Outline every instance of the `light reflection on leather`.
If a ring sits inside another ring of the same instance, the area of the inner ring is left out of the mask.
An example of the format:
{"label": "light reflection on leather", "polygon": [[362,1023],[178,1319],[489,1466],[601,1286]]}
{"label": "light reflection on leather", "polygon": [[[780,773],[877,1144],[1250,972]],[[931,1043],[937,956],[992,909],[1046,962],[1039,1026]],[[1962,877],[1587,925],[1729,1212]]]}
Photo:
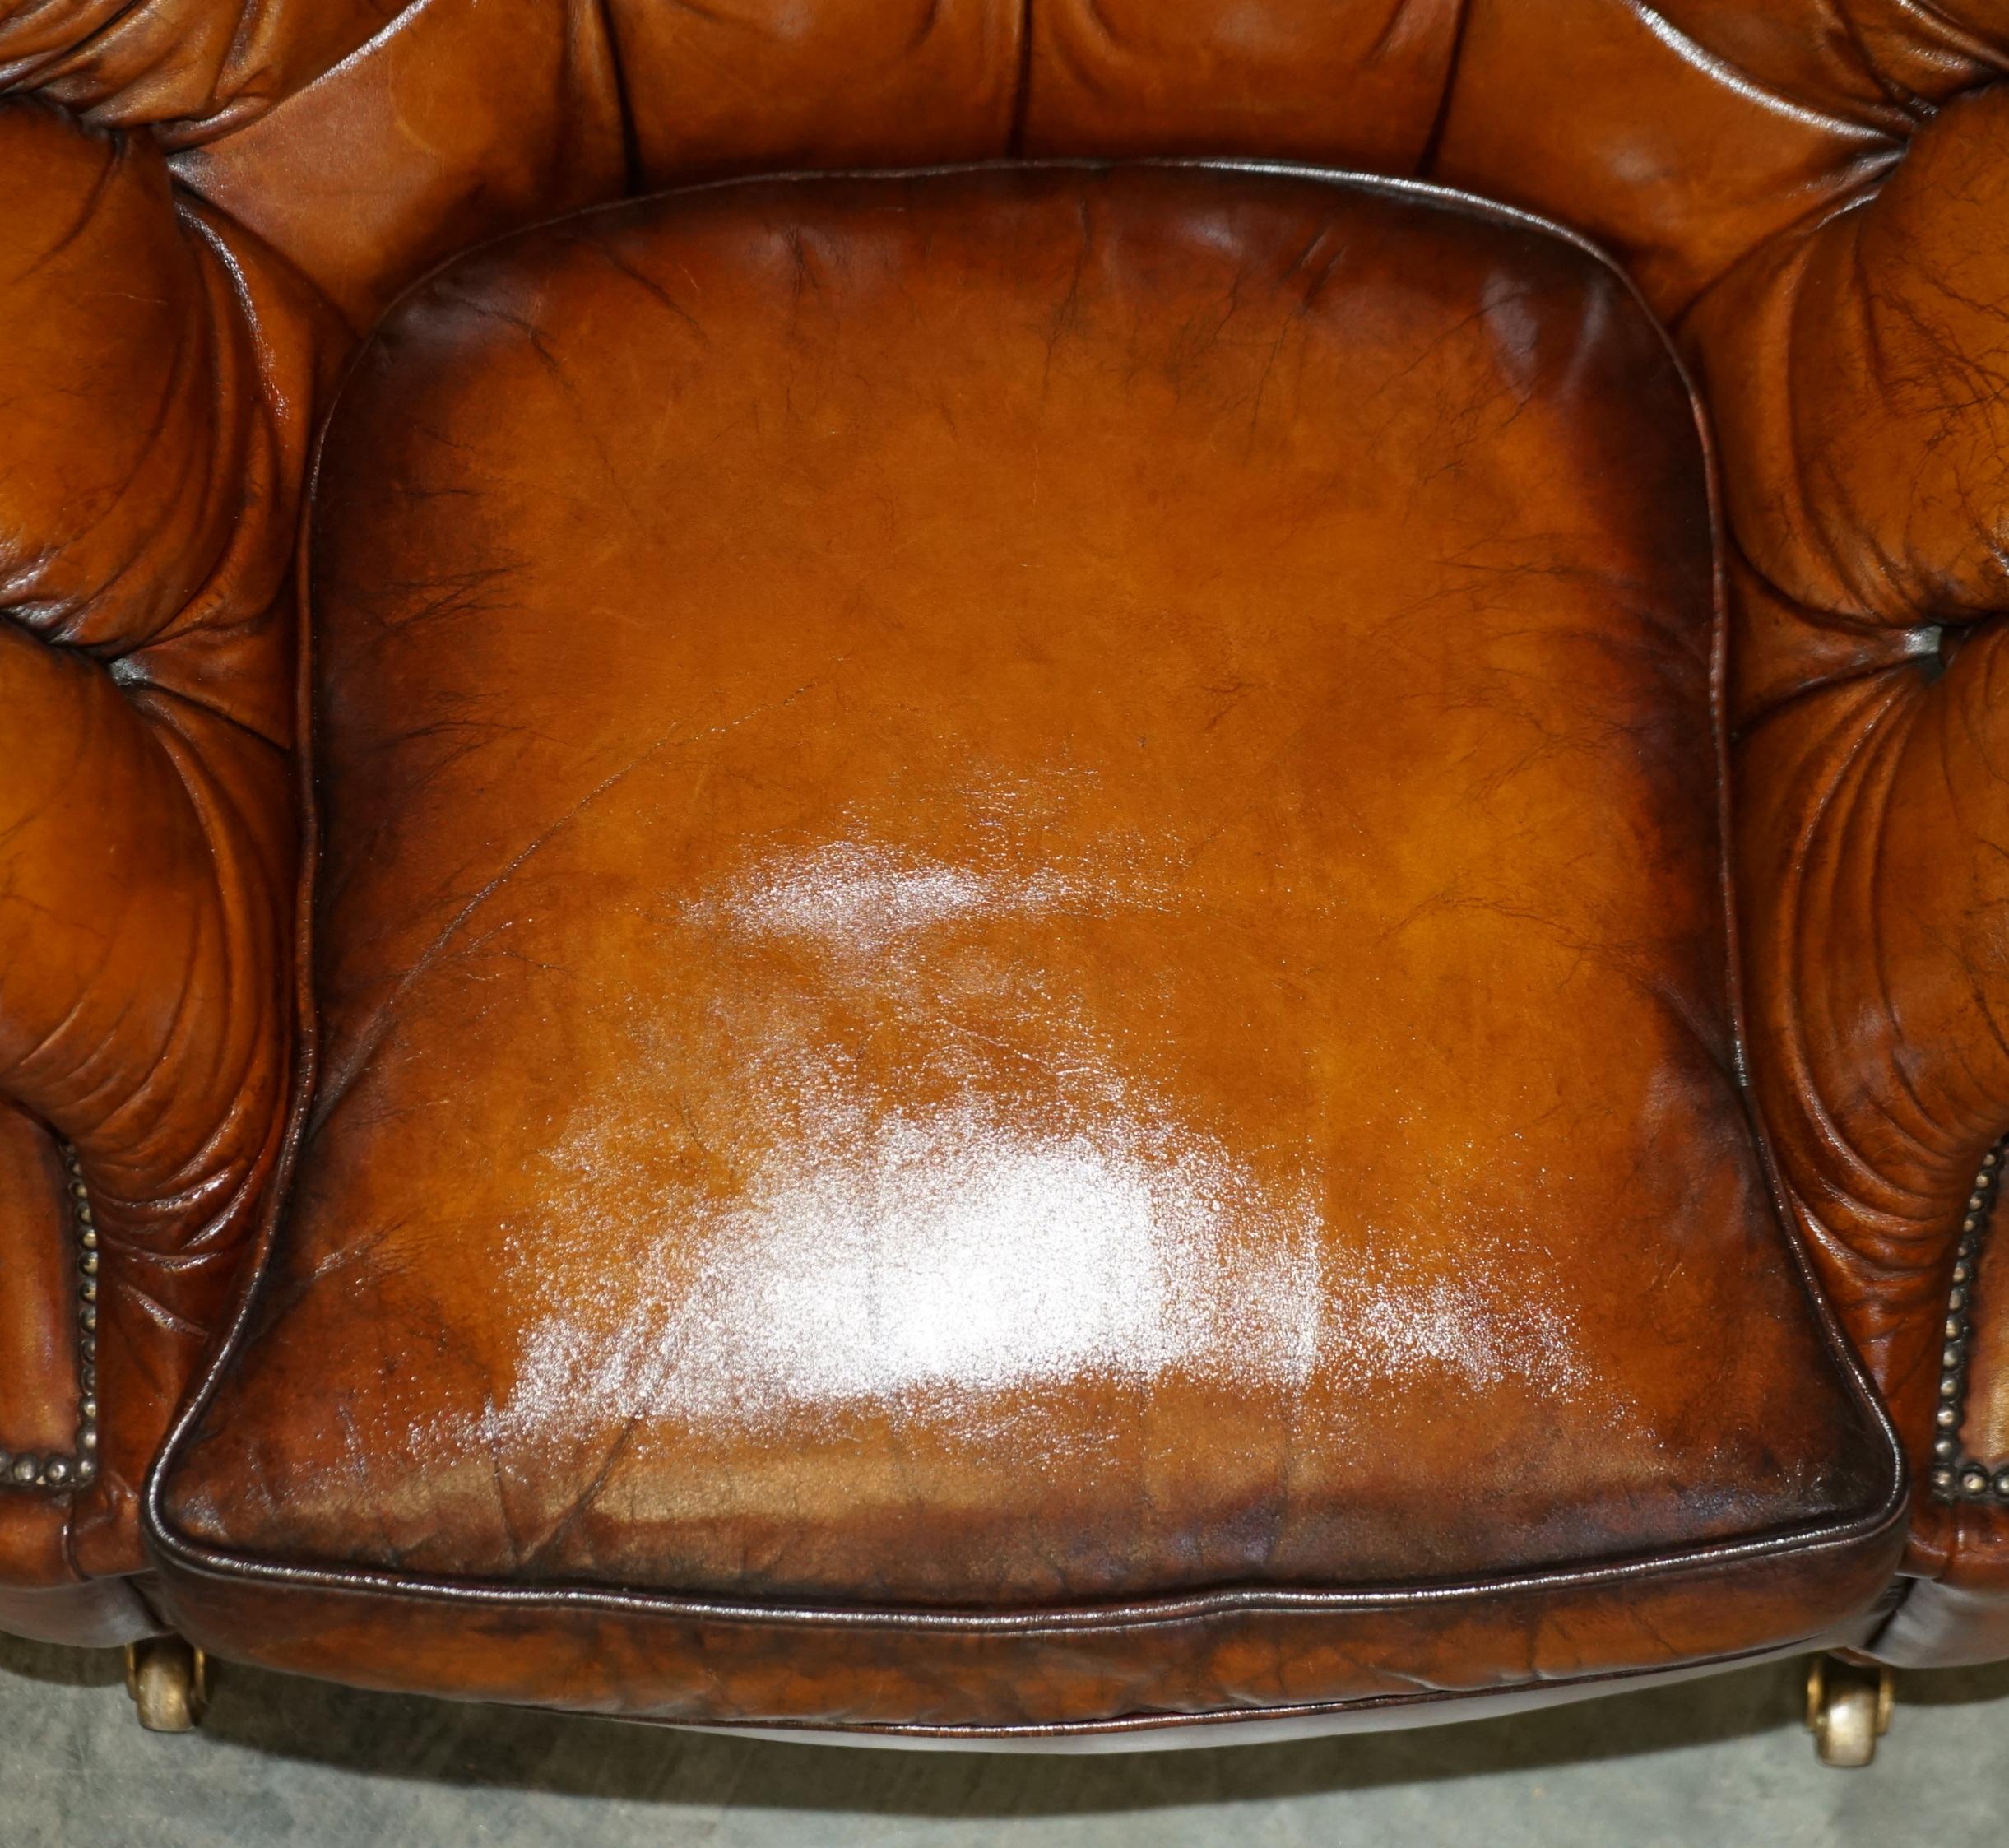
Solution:
{"label": "light reflection on leather", "polygon": [[[805,1416],[865,1411],[944,1419],[969,1443],[985,1440],[984,1399],[1087,1379],[1150,1383],[1183,1371],[1232,1392],[1300,1395],[1318,1375],[1313,1419],[1338,1440],[1354,1421],[1345,1395],[1427,1376],[1434,1392],[1516,1382],[1522,1392],[1575,1399],[1592,1383],[1537,1257],[1482,1252],[1454,1275],[1375,1275],[1365,1248],[1329,1250],[1312,1197],[1274,1199],[1225,1150],[1170,1123],[1116,1116],[1073,1135],[1037,1136],[975,1104],[919,1121],[854,1108],[828,1108],[824,1137],[775,1151],[736,1204],[707,1208],[677,1199],[654,1214],[623,1182],[646,1190],[649,1176],[597,1168],[568,1211],[624,1256],[604,1316],[567,1302],[526,1326],[515,1377],[485,1436],[531,1436],[632,1417],[783,1437]],[[517,1242],[518,1287],[533,1293],[565,1225],[556,1221]]]}

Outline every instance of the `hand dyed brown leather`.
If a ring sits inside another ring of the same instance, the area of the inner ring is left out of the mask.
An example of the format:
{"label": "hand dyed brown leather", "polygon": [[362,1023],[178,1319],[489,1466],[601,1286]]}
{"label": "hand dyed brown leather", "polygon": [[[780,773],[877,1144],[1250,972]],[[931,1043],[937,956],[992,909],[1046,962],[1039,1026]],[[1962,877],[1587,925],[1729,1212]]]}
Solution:
{"label": "hand dyed brown leather", "polygon": [[[1201,1712],[1548,1678],[1556,1660],[1473,1635],[1514,1609],[1601,1604],[1600,1567],[1638,1581],[1571,1671],[1641,1668],[1705,1569],[1722,1618],[1804,1549],[1858,1599],[1887,1570],[1891,1465],[1875,1422],[1837,1372],[1775,1223],[1733,1074],[1711,707],[1714,593],[1705,458],[1672,355],[1617,278],[1574,246],[1429,198],[1243,174],[1126,169],[731,187],[574,221],[455,267],[392,313],[347,388],[319,467],[311,574],[324,847],[316,912],[320,1075],[288,1220],[255,1321],[165,1492],[178,1604],[251,1648],[210,1588],[241,1557],[316,1574],[336,1560],[403,1582],[667,1592],[731,1609],[746,1661],[666,1611],[659,1665],[553,1682],[545,1697],[675,1716],[979,1725],[1109,1720],[1136,1703],[1135,1627],[1177,1629],[1148,1707]],[[1390,1679],[1356,1660],[1385,1617],[1357,1596],[1420,1581],[1475,1588],[1441,1605],[1456,1636]],[[393,1679],[415,1646],[394,1604],[350,1659]],[[845,1605],[880,1609],[868,1688]]]}
{"label": "hand dyed brown leather", "polygon": [[[1983,1158],[2007,1129],[1990,680],[2003,578],[2007,19],[1993,2],[1149,5],[1000,1],[75,4],[0,7],[0,210],[26,262],[0,281],[0,508],[15,772],[0,793],[0,1166],[9,1302],[0,1444],[45,1460],[78,1418],[94,1340],[103,1460],[93,1479],[0,1490],[0,1569],[43,1587],[137,1566],[134,1486],[244,1285],[256,1287],[153,1484],[147,1541],[168,1616],[216,1647],[351,1679],[677,1717],[1009,1730],[1285,1711],[1357,1724],[1445,1697],[1648,1673],[1871,1628],[1902,1536],[1896,1460],[1824,1306],[1839,1313],[1912,1460],[1911,1585],[1888,1653],[1973,1655],[2008,1545]],[[1227,156],[1430,180],[1461,194],[1152,162]],[[318,842],[311,955],[290,928],[295,865]],[[311,745],[290,714],[304,549]],[[102,1252],[96,1330],[82,1321],[84,1225]],[[1656,313],[1701,388],[1710,452]],[[78,1634],[146,1618],[77,1602]]]}
{"label": "hand dyed brown leather", "polygon": [[309,291],[252,236],[175,191],[152,142],[96,132],[37,103],[0,106],[0,213],[9,228],[0,342],[0,552],[7,620],[0,625],[0,712],[8,768],[0,787],[0,1061],[11,1321],[24,1343],[0,1418],[0,1546],[16,1583],[133,1570],[137,1490],[193,1368],[232,1296],[285,1119],[298,812],[293,793],[291,562],[322,322]]}

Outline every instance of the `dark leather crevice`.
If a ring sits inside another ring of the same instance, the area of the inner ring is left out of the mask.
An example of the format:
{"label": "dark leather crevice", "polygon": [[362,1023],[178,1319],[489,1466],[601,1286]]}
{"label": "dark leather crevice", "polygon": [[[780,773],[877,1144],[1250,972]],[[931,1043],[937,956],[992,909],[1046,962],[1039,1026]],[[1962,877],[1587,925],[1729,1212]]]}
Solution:
{"label": "dark leather crevice", "polygon": [[1438,159],[1458,92],[1464,41],[1473,8],[1483,0],[1460,0],[1441,92],[1433,121],[1415,168],[1418,177],[1431,179],[1436,179]]}

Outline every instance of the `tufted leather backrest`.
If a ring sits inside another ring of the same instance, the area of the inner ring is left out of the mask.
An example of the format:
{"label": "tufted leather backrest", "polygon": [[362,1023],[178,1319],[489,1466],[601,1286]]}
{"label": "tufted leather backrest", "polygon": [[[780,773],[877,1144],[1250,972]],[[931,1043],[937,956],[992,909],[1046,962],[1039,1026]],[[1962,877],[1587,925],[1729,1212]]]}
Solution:
{"label": "tufted leather backrest", "polygon": [[1920,8],[1894,0],[1683,0],[1655,7],[1621,0],[720,0],[699,8],[666,0],[67,0],[0,17],[0,72],[109,124],[149,123],[179,156],[180,177],[270,237],[363,319],[421,267],[527,217],[729,173],[1069,156],[1232,154],[1435,178],[1551,213],[1628,256],[1657,306],[1671,313],[1767,234],[1875,181],[1940,102],[2002,72],[2009,23],[1997,0]]}
{"label": "tufted leather backrest", "polygon": [[[35,93],[126,139],[55,132],[39,105],[0,112],[26,153],[0,152],[0,208],[64,198],[45,166],[109,160],[104,213],[59,258],[72,276],[154,265],[162,310],[95,299],[79,396],[35,413],[41,445],[114,457],[137,404],[171,391],[126,500],[86,536],[64,527],[76,496],[19,471],[0,479],[0,563],[16,618],[0,640],[49,703],[14,707],[15,727],[95,741],[79,761],[111,788],[185,787],[185,768],[285,748],[286,556],[318,395],[346,349],[415,276],[480,240],[571,209],[736,173],[1069,156],[1237,156],[1425,177],[1550,215],[1607,245],[1676,330],[1714,405],[1730,532],[1738,847],[1756,1084],[1795,1206],[1916,1450],[1928,1442],[1936,1317],[1967,1177],[2009,1117],[2009,807],[1988,738],[2009,545],[2009,0],[0,0],[0,87]],[[244,1147],[268,1148],[277,1086],[264,1078],[232,1104],[199,1086],[179,1093],[174,1123],[192,1150],[249,1112]],[[118,1173],[168,1249],[208,1222],[186,1204],[187,1149]],[[0,1067],[0,1089],[110,1163],[118,1151],[20,1064]],[[134,963],[137,988],[212,1009],[214,983]],[[271,937],[286,871],[274,846],[257,904],[221,912]],[[288,799],[263,772],[238,803],[276,842]],[[231,1015],[276,1071],[285,1037],[276,1007]],[[193,727],[225,728],[175,763],[113,760]],[[216,484],[250,478],[255,518],[225,542]],[[48,281],[29,278],[8,311],[53,313]],[[114,670],[85,690],[50,663],[81,657]],[[211,803],[191,848],[232,837]],[[14,362],[60,375],[67,347]],[[44,881],[67,850],[37,847]]]}

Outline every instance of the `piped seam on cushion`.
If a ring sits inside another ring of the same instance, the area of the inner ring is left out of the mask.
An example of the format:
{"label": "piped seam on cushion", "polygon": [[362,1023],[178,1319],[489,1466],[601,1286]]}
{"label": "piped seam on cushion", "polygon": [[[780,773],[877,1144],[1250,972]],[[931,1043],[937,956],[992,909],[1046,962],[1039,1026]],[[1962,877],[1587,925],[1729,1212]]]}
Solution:
{"label": "piped seam on cushion", "polygon": [[364,1595],[486,1609],[572,1610],[752,1627],[1044,1637],[1179,1628],[1227,1615],[1267,1613],[1356,1614],[1404,1610],[1708,1575],[1781,1558],[1795,1559],[1896,1541],[1903,1532],[1909,1505],[1902,1495],[1868,1515],[1833,1525],[1812,1524],[1686,1549],[1455,1581],[1325,1589],[1238,1588],[1122,1603],[999,1610],[897,1606],[743,1604],[690,1595],[570,1583],[499,1583],[489,1581],[433,1579],[374,1568],[285,1563],[197,1543],[149,1519],[155,1545],[175,1567],[206,1579],[351,1595]]}

